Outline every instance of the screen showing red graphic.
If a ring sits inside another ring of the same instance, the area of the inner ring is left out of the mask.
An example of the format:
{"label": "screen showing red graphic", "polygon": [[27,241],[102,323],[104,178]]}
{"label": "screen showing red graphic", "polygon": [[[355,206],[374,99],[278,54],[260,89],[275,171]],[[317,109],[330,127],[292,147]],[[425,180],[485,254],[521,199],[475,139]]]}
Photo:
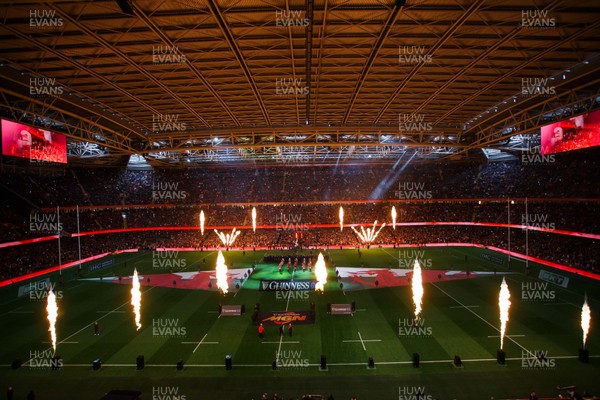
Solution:
{"label": "screen showing red graphic", "polygon": [[558,122],[541,127],[541,154],[551,154],[563,152],[595,146],[600,146],[600,111],[596,111],[591,113],[580,115]]}
{"label": "screen showing red graphic", "polygon": [[66,136],[47,130],[5,120],[1,120],[2,136],[2,155],[26,158],[35,161],[43,161],[61,163],[67,163]]}

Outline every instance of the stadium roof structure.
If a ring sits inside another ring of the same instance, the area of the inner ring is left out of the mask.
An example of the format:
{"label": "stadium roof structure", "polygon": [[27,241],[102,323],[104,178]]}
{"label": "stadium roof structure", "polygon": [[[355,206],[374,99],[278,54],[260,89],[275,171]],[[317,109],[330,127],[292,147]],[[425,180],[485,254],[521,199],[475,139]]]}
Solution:
{"label": "stadium roof structure", "polygon": [[600,5],[597,1],[461,0],[97,0],[91,1],[52,0],[42,3],[5,0],[0,6],[2,21],[0,29],[0,117],[48,128],[69,136],[69,160],[113,164],[138,154],[154,165],[202,165],[218,163],[278,163],[289,159],[313,163],[393,161],[400,159],[462,159],[476,155],[501,156],[534,145],[541,125],[599,108],[600,68]]}

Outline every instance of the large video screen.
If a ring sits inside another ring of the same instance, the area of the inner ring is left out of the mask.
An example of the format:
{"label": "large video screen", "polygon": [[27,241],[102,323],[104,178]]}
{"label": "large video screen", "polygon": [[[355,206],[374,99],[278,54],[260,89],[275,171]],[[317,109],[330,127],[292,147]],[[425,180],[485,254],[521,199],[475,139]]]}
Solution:
{"label": "large video screen", "polygon": [[26,158],[35,161],[43,161],[61,163],[67,163],[66,136],[58,133],[13,122],[11,121],[1,120],[2,136],[2,155]]}
{"label": "large video screen", "polygon": [[588,114],[579,115],[563,121],[541,127],[541,154],[551,154],[596,146],[600,146],[600,111],[596,111]]}

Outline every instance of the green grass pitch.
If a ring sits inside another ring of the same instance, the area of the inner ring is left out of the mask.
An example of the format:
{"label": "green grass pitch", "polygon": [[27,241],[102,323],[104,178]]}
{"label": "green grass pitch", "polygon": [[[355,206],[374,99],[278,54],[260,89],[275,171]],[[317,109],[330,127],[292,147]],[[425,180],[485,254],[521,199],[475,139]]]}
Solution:
{"label": "green grass pitch", "polygon": [[[411,335],[401,329],[414,317],[411,286],[349,291],[340,290],[330,260],[328,264],[329,280],[324,293],[311,292],[290,297],[274,291],[258,291],[258,279],[282,279],[275,264],[263,263],[264,251],[224,252],[227,264],[234,268],[251,268],[254,263],[257,268],[239,292],[223,295],[215,291],[182,289],[142,285],[142,328],[136,332],[130,302],[130,285],[78,280],[74,269],[63,270],[64,284],[56,286],[60,311],[57,323],[58,349],[63,365],[54,371],[41,361],[50,347],[45,301],[16,294],[24,282],[0,289],[1,319],[0,378],[3,388],[12,385],[20,399],[32,388],[40,399],[98,399],[110,389],[142,390],[144,399],[258,399],[264,393],[277,393],[287,399],[309,394],[333,395],[335,399],[416,399],[415,393],[421,391],[424,399],[500,399],[525,398],[533,389],[542,397],[557,397],[557,385],[576,385],[578,390],[600,395],[600,329],[600,283],[576,275],[531,263],[531,272],[526,276],[524,261],[514,259],[511,274],[499,275],[508,269],[480,257],[491,250],[461,247],[425,249],[432,269],[482,271],[497,270],[498,274],[464,280],[425,283],[421,327]],[[314,301],[317,315],[315,324],[295,325],[293,337],[280,338],[276,327],[266,326],[266,338],[260,339],[250,317],[255,303],[260,303],[261,311],[307,311]],[[338,267],[398,268],[398,249],[368,249],[359,257],[356,250],[329,250],[325,252]],[[134,267],[143,275],[168,272],[153,267],[151,251],[114,255],[114,265],[89,273],[83,265],[85,278],[131,275]],[[568,289],[550,284],[546,290],[553,293],[554,299],[523,300],[522,283],[542,283],[537,277],[539,268],[570,278]],[[512,303],[504,347],[507,360],[503,367],[495,361],[499,343],[498,293],[503,275],[507,277]],[[178,257],[185,260],[182,272],[214,269],[216,252],[179,252]],[[587,344],[589,364],[576,359],[582,345],[581,312],[585,292],[592,312],[592,325]],[[328,315],[327,303],[349,303],[355,300],[357,311],[352,315]],[[218,304],[245,304],[246,314],[236,317],[218,317]],[[546,353],[546,359],[538,363],[530,359],[522,360],[524,350]],[[136,370],[136,356],[145,355],[145,369]],[[412,367],[412,353],[420,354],[420,368]],[[321,355],[327,356],[327,371],[319,370]],[[232,356],[233,369],[225,370],[225,355]],[[462,357],[463,368],[453,366],[454,355]],[[103,361],[100,370],[91,370],[94,358]],[[13,370],[10,362],[20,358],[25,364]],[[309,279],[309,272],[298,272],[293,279]],[[101,335],[94,335],[93,322],[99,320]],[[280,356],[279,369],[270,367],[278,352]],[[186,365],[180,372],[174,367],[180,358]],[[376,368],[367,368],[368,357],[372,357]]]}

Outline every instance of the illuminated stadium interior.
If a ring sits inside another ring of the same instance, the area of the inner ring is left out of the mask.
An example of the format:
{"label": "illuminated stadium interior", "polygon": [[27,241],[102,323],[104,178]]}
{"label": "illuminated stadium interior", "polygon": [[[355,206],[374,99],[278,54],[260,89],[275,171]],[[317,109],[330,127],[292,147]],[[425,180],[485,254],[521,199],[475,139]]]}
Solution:
{"label": "illuminated stadium interior", "polygon": [[600,395],[600,257],[600,5],[594,2],[499,0],[301,0],[51,0],[41,3],[24,0],[0,3],[0,112],[2,145],[0,159],[0,311],[1,319],[0,381],[8,399],[369,399],[593,399]]}

